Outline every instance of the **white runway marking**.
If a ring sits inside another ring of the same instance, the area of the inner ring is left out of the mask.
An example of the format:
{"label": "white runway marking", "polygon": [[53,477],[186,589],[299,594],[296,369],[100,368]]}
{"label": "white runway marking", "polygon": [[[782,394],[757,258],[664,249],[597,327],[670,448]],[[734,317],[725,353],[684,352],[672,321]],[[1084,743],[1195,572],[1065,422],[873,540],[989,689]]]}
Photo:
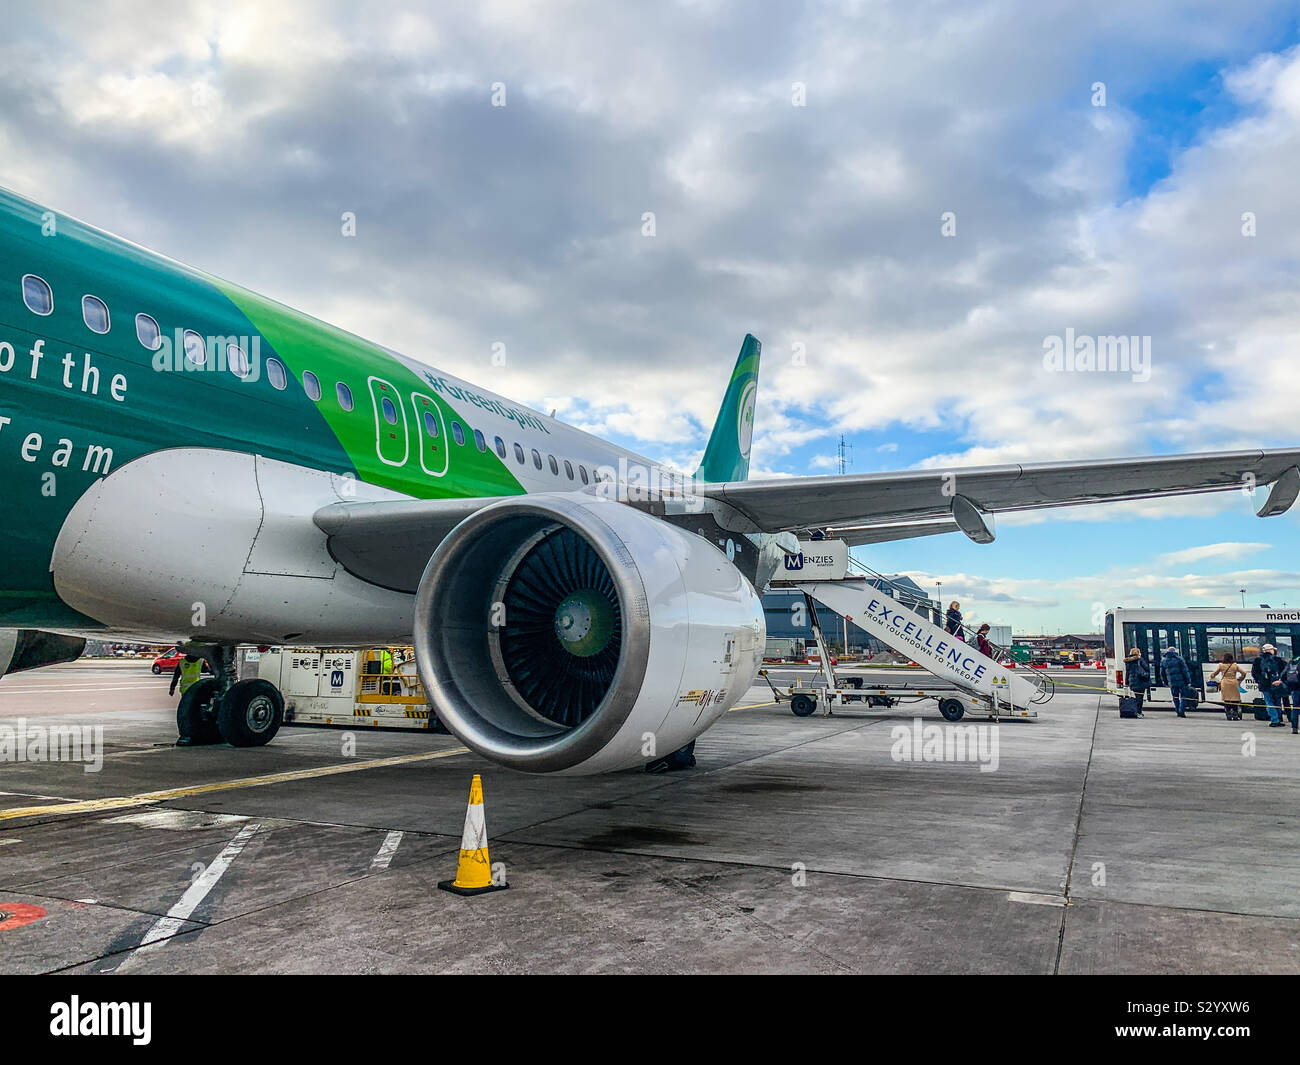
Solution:
{"label": "white runway marking", "polygon": [[377,872],[386,870],[391,862],[397,850],[404,833],[400,831],[391,831],[387,835],[379,850],[372,860],[369,872]]}
{"label": "white runway marking", "polygon": [[256,822],[245,826],[217,857],[190,886],[167,914],[152,926],[132,955],[144,951],[154,950],[177,932],[188,918],[221,878],[229,866],[261,826]]}
{"label": "white runway marking", "polygon": [[1050,894],[1015,891],[1008,891],[1008,901],[1026,904],[1064,907],[1067,901],[1064,896]]}

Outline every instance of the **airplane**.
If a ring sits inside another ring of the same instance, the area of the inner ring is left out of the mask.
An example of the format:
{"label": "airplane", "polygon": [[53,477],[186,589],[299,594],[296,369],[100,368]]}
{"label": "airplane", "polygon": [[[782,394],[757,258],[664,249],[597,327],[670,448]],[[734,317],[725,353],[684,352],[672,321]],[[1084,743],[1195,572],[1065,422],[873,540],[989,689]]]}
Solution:
{"label": "airplane", "polygon": [[748,480],[761,344],[745,336],[698,470],[679,472],[474,384],[0,189],[0,486],[8,507],[0,539],[0,674],[75,659],[88,638],[177,643],[208,660],[214,674],[186,692],[176,714],[181,743],[256,746],[270,741],[283,721],[283,695],[265,680],[236,678],[237,645],[369,646],[411,640],[432,712],[467,746],[493,762],[534,773],[595,773],[639,766],[692,742],[740,699],[757,675],[766,639],[760,592],[803,538],[833,535],[854,546],[952,532],[990,543],[998,512],[1270,486],[1260,516],[1281,515],[1300,493],[1300,450],[1282,449]]}

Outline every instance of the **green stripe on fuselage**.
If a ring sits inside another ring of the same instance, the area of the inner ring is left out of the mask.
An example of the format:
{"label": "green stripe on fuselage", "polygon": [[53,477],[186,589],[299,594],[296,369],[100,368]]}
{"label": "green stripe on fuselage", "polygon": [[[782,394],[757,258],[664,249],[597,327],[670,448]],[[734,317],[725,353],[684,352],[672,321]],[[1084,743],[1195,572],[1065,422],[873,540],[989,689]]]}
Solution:
{"label": "green stripe on fuselage", "polygon": [[[442,399],[428,381],[390,353],[351,334],[235,286],[215,282],[256,327],[267,347],[286,364],[301,388],[304,370],[316,374],[323,393],[317,408],[363,481],[420,498],[485,497],[523,493],[524,489],[492,450],[490,434],[482,453],[474,443],[472,422]],[[400,413],[397,424],[389,426],[377,413],[378,397],[390,394]],[[441,411],[436,439],[426,432],[421,414],[431,406]],[[353,410],[344,411],[336,387],[341,381],[351,391]],[[457,444],[452,436],[454,422],[461,426],[466,444]],[[446,468],[446,475],[431,476],[421,463],[422,447],[426,465],[436,472]],[[383,462],[381,452],[392,461]]]}

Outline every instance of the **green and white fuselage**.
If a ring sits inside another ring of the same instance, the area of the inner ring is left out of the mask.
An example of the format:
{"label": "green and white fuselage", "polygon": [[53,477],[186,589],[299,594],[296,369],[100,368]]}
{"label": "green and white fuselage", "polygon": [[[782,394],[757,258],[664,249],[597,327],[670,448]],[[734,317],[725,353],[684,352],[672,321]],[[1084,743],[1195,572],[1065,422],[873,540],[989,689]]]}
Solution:
{"label": "green and white fuselage", "polygon": [[[237,493],[277,491],[319,496],[297,504],[323,506],[333,500],[493,498],[533,492],[590,491],[598,473],[634,466],[654,477],[669,475],[650,460],[408,357],[0,190],[0,481],[7,506],[0,585],[0,627],[92,632],[124,628],[110,617],[90,616],[59,592],[51,560],[72,508],[102,479],[150,456],[157,492],[197,500],[217,491],[238,511]],[[374,614],[391,620],[374,631],[375,639],[410,632],[409,595],[374,604]],[[149,528],[160,581],[176,580],[163,563],[174,554],[166,522]],[[35,313],[24,299],[23,279],[31,275],[49,285],[53,306],[48,314]],[[191,626],[141,618],[126,634],[174,639]],[[195,603],[219,597],[231,582],[206,572],[209,559],[194,557],[188,569],[213,586]],[[102,301],[109,311],[108,331],[94,332],[83,315],[84,296]],[[288,562],[289,569],[320,577],[329,561],[327,557]],[[714,464],[744,476],[734,442]],[[241,638],[283,638],[291,634],[258,626]],[[739,397],[752,375],[737,368],[734,389]],[[136,326],[139,314],[157,323],[158,340],[146,321],[143,341]],[[237,456],[257,456],[264,468],[255,471]],[[752,422],[752,394],[740,419]],[[187,331],[203,341],[187,351]],[[386,598],[383,590],[371,590],[362,599]]]}

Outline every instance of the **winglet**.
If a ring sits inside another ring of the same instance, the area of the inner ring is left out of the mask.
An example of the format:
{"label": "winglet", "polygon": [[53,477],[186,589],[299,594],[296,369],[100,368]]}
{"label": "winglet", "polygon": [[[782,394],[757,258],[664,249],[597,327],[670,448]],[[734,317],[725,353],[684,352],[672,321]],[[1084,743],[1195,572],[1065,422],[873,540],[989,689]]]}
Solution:
{"label": "winglet", "polygon": [[748,474],[758,376],[762,345],[753,335],[747,334],[744,341],[696,477],[704,482],[744,481]]}

